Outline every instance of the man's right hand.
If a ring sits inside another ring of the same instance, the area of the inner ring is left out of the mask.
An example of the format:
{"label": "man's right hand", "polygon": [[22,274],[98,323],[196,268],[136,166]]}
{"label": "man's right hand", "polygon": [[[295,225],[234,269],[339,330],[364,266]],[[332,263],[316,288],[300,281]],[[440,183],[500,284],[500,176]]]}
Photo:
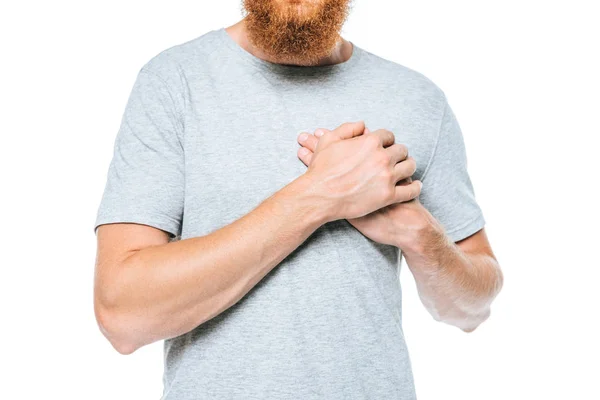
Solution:
{"label": "man's right hand", "polygon": [[394,143],[395,138],[393,133],[383,129],[364,134],[365,126],[363,121],[345,123],[334,130],[325,132],[319,141],[305,175],[312,183],[312,189],[316,191],[328,209],[329,220],[358,218],[393,203],[408,201],[418,196],[421,188],[419,180],[415,180],[405,185],[397,185],[398,182],[411,176],[413,172],[413,166],[401,160],[406,159],[408,150],[404,145]]}

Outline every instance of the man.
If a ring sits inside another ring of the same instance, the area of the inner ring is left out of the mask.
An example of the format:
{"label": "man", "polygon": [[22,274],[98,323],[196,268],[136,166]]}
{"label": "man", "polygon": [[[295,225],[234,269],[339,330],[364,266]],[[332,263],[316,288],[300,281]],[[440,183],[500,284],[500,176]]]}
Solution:
{"label": "man", "polygon": [[159,53],[141,68],[125,109],[96,222],[98,246],[95,282],[95,313],[102,332],[119,353],[128,354],[145,345],[164,339],[165,363],[163,400],[221,399],[415,399],[410,361],[402,330],[399,267],[402,255],[416,280],[420,298],[434,318],[470,332],[490,316],[490,304],[502,286],[502,275],[484,232],[484,219],[467,172],[466,153],[460,128],[442,90],[420,73],[367,52],[338,35],[349,11],[349,0],[246,0],[244,19],[232,26],[215,30]]}

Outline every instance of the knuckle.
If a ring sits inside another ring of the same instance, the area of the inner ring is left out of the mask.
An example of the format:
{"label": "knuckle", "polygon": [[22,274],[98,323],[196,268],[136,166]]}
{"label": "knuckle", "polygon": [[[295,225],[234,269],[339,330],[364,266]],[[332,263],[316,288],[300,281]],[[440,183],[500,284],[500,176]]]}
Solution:
{"label": "knuckle", "polygon": [[330,132],[326,131],[323,131],[323,135],[317,138],[319,143],[323,142],[323,145],[329,143],[330,138],[333,136]]}
{"label": "knuckle", "polygon": [[394,148],[394,152],[397,158],[398,158],[398,162],[403,161],[406,157],[406,153],[405,146],[399,143],[395,143],[391,146]]}
{"label": "knuckle", "polygon": [[394,133],[388,130],[384,129],[383,130],[384,134],[389,141],[395,141],[395,137]]}
{"label": "knuckle", "polygon": [[392,162],[393,158],[393,154],[388,151],[384,150],[382,150],[383,156],[383,161],[385,161],[385,163],[389,165]]}
{"label": "knuckle", "polygon": [[409,151],[408,147],[404,144],[399,144],[400,147],[401,145],[401,151],[404,159],[405,158],[409,157]]}
{"label": "knuckle", "polygon": [[405,201],[411,199],[415,197],[415,188],[413,184],[409,184],[404,187],[404,191],[403,196]]}
{"label": "knuckle", "polygon": [[410,155],[407,159],[408,163],[409,161],[410,170],[412,171],[411,176],[412,174],[412,173],[416,172],[417,166],[416,160],[411,156]]}
{"label": "knuckle", "polygon": [[380,142],[380,139],[375,135],[367,135],[363,137],[367,145],[374,146],[378,146]]}
{"label": "knuckle", "polygon": [[317,135],[316,134],[320,132],[322,137],[324,135],[329,131],[327,129],[321,128],[316,128],[312,136],[318,139],[321,137]]}
{"label": "knuckle", "polygon": [[386,170],[387,170],[391,162],[392,158],[390,154],[387,151],[383,150],[379,152],[378,151],[377,160],[377,164],[382,168]]}
{"label": "knuckle", "polygon": [[406,194],[406,199],[408,199],[412,198],[414,189],[413,185],[407,185],[406,187],[406,191],[405,196]]}
{"label": "knuckle", "polygon": [[389,168],[385,168],[381,171],[380,175],[385,181],[386,184],[389,184],[393,182],[394,180],[394,176],[392,172],[391,172]]}

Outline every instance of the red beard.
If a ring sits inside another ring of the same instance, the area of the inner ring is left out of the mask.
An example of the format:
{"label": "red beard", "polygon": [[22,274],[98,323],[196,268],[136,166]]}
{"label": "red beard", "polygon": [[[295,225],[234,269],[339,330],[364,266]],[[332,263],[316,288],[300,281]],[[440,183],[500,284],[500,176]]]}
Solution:
{"label": "red beard", "polygon": [[350,7],[350,0],[318,0],[314,1],[270,0],[243,0],[243,5],[245,12],[245,25],[249,42],[277,62],[286,64],[313,65],[317,64],[319,60],[330,55],[335,48],[340,36],[341,29],[349,13]]}

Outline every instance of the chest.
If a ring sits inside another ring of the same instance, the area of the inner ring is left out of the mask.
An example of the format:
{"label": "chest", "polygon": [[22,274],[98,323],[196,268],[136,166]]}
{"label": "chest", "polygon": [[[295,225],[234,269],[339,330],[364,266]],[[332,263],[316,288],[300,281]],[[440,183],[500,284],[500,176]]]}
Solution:
{"label": "chest", "polygon": [[215,88],[204,93],[203,100],[194,102],[188,106],[185,127],[185,155],[186,193],[184,223],[184,236],[206,234],[243,216],[265,199],[304,173],[307,168],[297,156],[298,147],[297,136],[302,130],[311,132],[318,128],[334,129],[344,122],[362,120],[372,130],[384,128],[394,132],[397,143],[407,144],[410,155],[416,159],[417,171],[413,177],[421,176],[432,149],[431,132],[435,124],[423,125],[422,115],[401,99],[381,96],[381,90],[348,86],[336,87],[335,91],[316,85],[306,87],[291,85],[284,89],[266,85],[259,89],[249,86],[233,93]]}

